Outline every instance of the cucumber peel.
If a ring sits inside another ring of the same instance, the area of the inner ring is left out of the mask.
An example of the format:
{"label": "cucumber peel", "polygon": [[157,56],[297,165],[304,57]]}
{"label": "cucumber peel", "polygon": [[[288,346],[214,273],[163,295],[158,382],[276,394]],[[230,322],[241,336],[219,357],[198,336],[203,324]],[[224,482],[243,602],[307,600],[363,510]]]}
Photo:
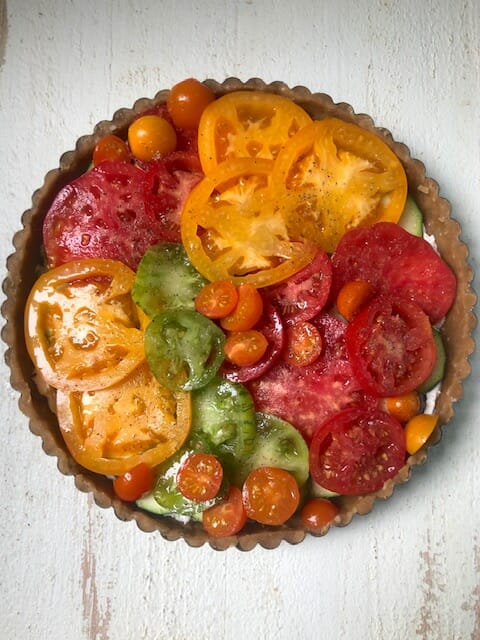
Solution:
{"label": "cucumber peel", "polygon": [[426,393],[432,389],[443,379],[446,361],[446,352],[441,333],[437,328],[433,328],[433,334],[436,350],[436,361],[433,369],[427,380],[418,387],[417,391],[421,393]]}
{"label": "cucumber peel", "polygon": [[404,210],[398,222],[401,227],[413,235],[419,237],[423,237],[423,214],[412,197],[408,194]]}

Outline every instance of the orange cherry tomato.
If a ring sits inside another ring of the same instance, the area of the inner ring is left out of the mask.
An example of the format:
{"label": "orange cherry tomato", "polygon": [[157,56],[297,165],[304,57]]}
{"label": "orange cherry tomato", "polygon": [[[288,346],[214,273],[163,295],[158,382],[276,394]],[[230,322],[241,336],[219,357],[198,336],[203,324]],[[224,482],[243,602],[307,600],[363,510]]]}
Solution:
{"label": "orange cherry tomato", "polygon": [[190,395],[186,392],[174,393],[161,386],[153,376],[147,364],[143,363],[139,368],[117,384],[104,389],[69,393],[58,389],[56,398],[58,422],[65,442],[72,456],[80,465],[94,472],[109,475],[121,475],[142,462],[151,467],[156,466],[175,453],[183,444],[189,433],[191,425]]}
{"label": "orange cherry tomato", "polygon": [[225,355],[230,362],[239,366],[249,366],[255,363],[262,358],[266,351],[268,346],[268,342],[264,334],[259,331],[252,330],[247,331],[233,332],[227,336],[224,347]]}
{"label": "orange cherry tomato", "polygon": [[306,502],[301,511],[300,516],[301,522],[304,527],[313,530],[321,530],[327,528],[339,513],[339,507],[330,500],[323,498],[315,498]]}
{"label": "orange cherry tomato", "polygon": [[168,154],[174,151],[177,145],[177,138],[176,133],[172,125],[165,119],[156,115],[144,115],[133,121],[128,130],[128,140],[131,151],[135,158],[141,161],[148,162],[154,159]]}
{"label": "orange cherry tomato", "polygon": [[140,498],[152,488],[154,481],[154,475],[150,467],[144,463],[140,463],[113,480],[113,485],[116,495],[124,501],[134,502]]}
{"label": "orange cherry tomato", "polygon": [[256,91],[237,91],[222,96],[206,108],[200,121],[198,141],[200,160],[205,173],[211,172],[217,165],[225,160],[235,158],[261,158],[272,160],[276,157],[283,145],[301,128],[312,121],[306,111],[289,99],[279,95]]}
{"label": "orange cherry tomato", "polygon": [[419,414],[408,421],[405,427],[406,448],[409,454],[415,454],[427,441],[433,432],[438,422],[438,416],[427,414]]}
{"label": "orange cherry tomato", "polygon": [[348,322],[352,319],[360,309],[363,306],[373,297],[374,289],[372,285],[366,281],[349,281],[340,290],[338,294],[336,304],[339,312]]}
{"label": "orange cherry tomato", "polygon": [[121,262],[108,259],[86,259],[67,263],[46,272],[37,280],[29,295],[25,311],[25,332],[27,349],[35,365],[50,386],[71,391],[83,391],[94,390],[111,386],[123,379],[145,360],[144,345],[144,330],[149,321],[146,315],[134,304],[130,295],[135,273]]}
{"label": "orange cherry tomato", "polygon": [[191,262],[200,273],[210,281],[228,280],[237,285],[248,282],[256,287],[262,287],[283,281],[310,263],[318,247],[305,239],[291,240],[278,201],[273,197],[270,189],[272,162],[268,160],[240,158],[223,162],[211,173],[203,178],[191,192],[184,207],[181,220],[181,231],[182,241]]}
{"label": "orange cherry tomato", "polygon": [[230,488],[226,498],[203,512],[202,521],[204,529],[212,536],[220,538],[234,535],[240,531],[246,523],[247,517],[243,506],[241,490],[233,484]]}
{"label": "orange cherry tomato", "polygon": [[415,391],[403,395],[391,397],[384,399],[385,410],[391,415],[397,418],[401,422],[406,422],[419,413],[420,409],[420,398],[417,392]]}
{"label": "orange cherry tomato", "polygon": [[96,166],[105,161],[117,161],[130,162],[131,158],[131,154],[128,146],[124,140],[115,135],[106,135],[99,140],[96,145],[93,152],[93,164]]}
{"label": "orange cherry tomato", "polygon": [[263,311],[263,300],[257,289],[249,283],[245,283],[240,285],[238,289],[238,301],[233,311],[228,315],[221,319],[220,323],[223,328],[228,331],[246,331],[254,327],[261,318]]}
{"label": "orange cherry tomato", "polygon": [[220,490],[223,478],[223,468],[217,457],[211,454],[201,453],[196,453],[189,456],[182,464],[178,470],[176,478],[177,486],[182,495],[188,499],[201,502],[215,498]]}
{"label": "orange cherry tomato", "polygon": [[287,521],[295,512],[299,506],[300,496],[298,485],[293,475],[289,472],[281,468],[264,466],[256,468],[247,476],[242,489],[242,498],[247,517],[266,525],[280,525]]}
{"label": "orange cherry tomato", "polygon": [[202,115],[206,107],[215,100],[215,94],[204,84],[193,78],[188,78],[173,86],[167,99],[167,109],[174,123],[177,128],[191,130],[197,129]]}
{"label": "orange cherry tomato", "polygon": [[272,180],[276,194],[285,210],[284,217],[290,216],[289,231],[292,237],[306,237],[312,239],[328,253],[333,252],[346,230],[380,221],[398,222],[405,205],[407,193],[407,181],[405,172],[399,159],[379,135],[355,125],[336,118],[329,118],[308,124],[288,141],[279,153],[275,162]]}
{"label": "orange cherry tomato", "polygon": [[314,362],[322,354],[322,338],[316,326],[309,322],[305,321],[300,321],[286,328],[286,346],[284,352],[284,359],[289,363],[295,366],[305,366]]}
{"label": "orange cherry tomato", "polygon": [[198,312],[212,319],[218,319],[223,318],[233,312],[238,302],[238,295],[236,287],[230,281],[214,281],[204,286],[200,291],[195,300],[195,307]]}

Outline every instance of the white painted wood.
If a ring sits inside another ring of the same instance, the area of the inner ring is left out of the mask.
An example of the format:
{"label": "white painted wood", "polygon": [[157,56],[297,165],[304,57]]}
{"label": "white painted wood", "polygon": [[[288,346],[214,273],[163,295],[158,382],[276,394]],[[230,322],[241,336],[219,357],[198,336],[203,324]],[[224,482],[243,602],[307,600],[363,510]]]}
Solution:
{"label": "white painted wood", "polygon": [[[397,489],[393,498],[343,529],[334,529],[323,539],[309,539],[295,547],[285,544],[274,550],[216,552],[207,547],[193,550],[182,541],[171,543],[117,520],[112,512],[99,509],[56,469],[55,461],[44,454],[17,407],[17,394],[9,387],[7,367],[0,367],[3,415],[1,456],[2,524],[0,531],[0,637],[5,639],[112,640],[197,640],[286,639],[475,640],[480,639],[480,441],[478,429],[478,356],[474,356],[474,373],[466,385],[466,396],[441,442],[408,484]],[[480,251],[479,195],[480,191],[480,79],[480,4],[475,0],[346,0],[340,1],[174,0],[0,0],[0,145],[2,156],[0,179],[0,244],[2,265],[12,249],[11,240],[32,193],[65,150],[102,119],[141,96],[150,96],[187,76],[222,79],[233,74],[244,80],[256,76],[329,93],[335,101],[347,101],[405,142],[439,182],[470,245],[472,266],[477,270]]]}

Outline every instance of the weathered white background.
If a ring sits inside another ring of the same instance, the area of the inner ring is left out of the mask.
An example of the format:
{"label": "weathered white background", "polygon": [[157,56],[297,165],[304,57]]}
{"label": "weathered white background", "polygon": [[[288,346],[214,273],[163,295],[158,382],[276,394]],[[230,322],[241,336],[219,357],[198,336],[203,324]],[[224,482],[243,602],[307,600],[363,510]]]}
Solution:
{"label": "weathered white background", "polygon": [[[297,547],[283,543],[277,550],[215,552],[208,547],[193,550],[182,541],[171,543],[117,520],[112,511],[103,511],[56,469],[55,460],[46,456],[17,407],[17,395],[9,386],[8,369],[1,364],[0,638],[7,640],[217,640],[314,638],[360,640],[480,640],[480,446],[478,386],[478,357],[472,358],[473,370],[455,418],[423,467],[388,501],[343,529],[334,529],[323,539],[310,538]],[[11,238],[20,225],[20,216],[47,170],[56,166],[61,152],[68,149],[99,120],[109,118],[115,110],[187,77],[223,79],[231,74],[244,80],[256,76],[329,93],[335,101],[346,101],[387,128],[427,165],[428,174],[438,180],[471,248],[471,264],[477,271],[480,252],[480,80],[480,3],[476,0],[381,1],[273,0],[200,1],[172,0],[0,0],[0,244],[2,265],[12,249]]]}

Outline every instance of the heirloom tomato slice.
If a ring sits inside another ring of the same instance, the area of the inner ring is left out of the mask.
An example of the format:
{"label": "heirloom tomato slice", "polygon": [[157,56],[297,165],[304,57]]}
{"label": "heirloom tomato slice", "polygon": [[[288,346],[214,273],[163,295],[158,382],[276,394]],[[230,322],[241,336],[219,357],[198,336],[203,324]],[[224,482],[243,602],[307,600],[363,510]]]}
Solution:
{"label": "heirloom tomato slice", "polygon": [[144,362],[127,377],[109,388],[83,392],[57,391],[57,412],[60,429],[70,453],[79,464],[94,472],[110,475],[121,475],[142,462],[153,468],[175,453],[183,444],[189,434],[191,423],[191,412],[190,395],[185,392],[173,393],[158,383]]}
{"label": "heirloom tomato slice", "polygon": [[118,261],[102,259],[90,259],[65,264],[46,272],[39,278],[30,292],[25,311],[25,332],[27,349],[31,358],[47,383],[57,389],[61,388],[73,391],[87,391],[111,386],[125,377],[145,359],[143,343],[147,317],[132,301],[131,295],[134,273],[126,266]]}
{"label": "heirloom tomato slice", "polygon": [[310,471],[315,482],[328,490],[344,495],[354,495],[365,494],[380,490],[388,479],[394,477],[404,464],[406,455],[405,434],[400,422],[385,412],[378,410],[368,410],[362,407],[346,408],[326,420],[316,432],[310,446]]}
{"label": "heirloom tomato slice", "polygon": [[356,125],[334,118],[312,122],[290,139],[278,155],[274,165],[273,182],[274,191],[287,211],[284,217],[288,217],[288,228],[293,237],[309,237],[329,253],[334,250],[345,231],[355,227],[369,225],[379,220],[397,222],[404,208],[407,194],[407,181],[405,172],[399,159],[379,136]]}
{"label": "heirloom tomato slice", "polygon": [[235,284],[249,283],[257,288],[280,282],[301,269],[311,261],[316,249],[315,245],[303,239],[292,241],[278,203],[271,195],[269,188],[272,165],[270,160],[241,158],[224,162],[202,180],[192,191],[184,208],[181,221],[182,240],[191,262],[202,275],[211,281],[220,280],[229,280]]}
{"label": "heirloom tomato slice", "polygon": [[284,144],[300,129],[311,122],[311,118],[305,110],[291,100],[279,95],[256,91],[238,91],[225,95],[210,103],[205,109],[200,120],[198,135],[198,145],[200,158],[204,172],[209,173],[220,163],[227,159],[238,158],[261,158],[271,160],[275,158]]}

